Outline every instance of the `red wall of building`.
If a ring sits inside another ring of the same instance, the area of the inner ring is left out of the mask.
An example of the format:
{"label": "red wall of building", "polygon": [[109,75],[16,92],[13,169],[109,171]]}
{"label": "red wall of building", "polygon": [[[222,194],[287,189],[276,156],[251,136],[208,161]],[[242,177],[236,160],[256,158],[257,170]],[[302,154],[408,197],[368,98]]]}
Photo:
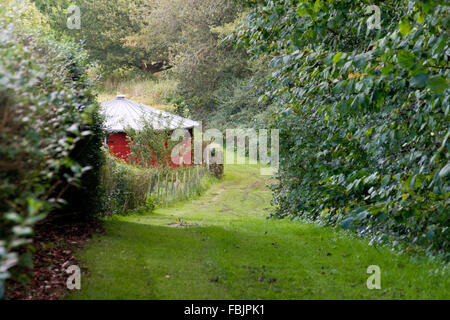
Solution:
{"label": "red wall of building", "polygon": [[[116,133],[108,135],[107,139],[107,143],[110,153],[118,159],[122,159],[128,163],[130,159],[131,149],[125,133]],[[174,157],[175,164],[171,162],[171,167],[179,167],[178,163],[182,163],[180,158],[183,158],[183,166],[187,166],[192,165],[192,152],[191,147],[192,141],[191,137],[182,143],[182,150],[181,155]],[[157,165],[154,162],[153,165]],[[167,143],[166,146],[167,149]]]}
{"label": "red wall of building", "polygon": [[179,155],[175,155],[173,158],[173,162],[171,162],[171,166],[174,167],[179,167],[181,162],[183,162],[183,167],[190,166],[192,165],[192,152],[193,154],[192,145],[192,138],[188,138],[190,139],[187,139],[182,142]]}
{"label": "red wall of building", "polygon": [[129,157],[131,153],[131,150],[128,143],[126,134],[124,133],[116,133],[108,135],[107,139],[107,143],[110,153],[117,158],[125,160],[127,162],[129,161]]}

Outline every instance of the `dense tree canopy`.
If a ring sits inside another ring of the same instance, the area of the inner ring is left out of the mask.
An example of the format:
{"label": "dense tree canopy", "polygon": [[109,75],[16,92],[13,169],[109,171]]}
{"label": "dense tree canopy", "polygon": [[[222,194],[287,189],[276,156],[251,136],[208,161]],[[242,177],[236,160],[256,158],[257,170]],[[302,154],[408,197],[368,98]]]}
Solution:
{"label": "dense tree canopy", "polygon": [[[117,1],[96,0],[92,1],[82,0],[73,1],[65,0],[33,0],[48,19],[50,24],[58,33],[72,37],[83,42],[92,59],[99,64],[104,78],[119,81],[126,77],[136,75],[138,70],[146,74],[152,74],[169,69],[164,75],[176,83],[176,93],[168,97],[167,102],[176,104],[181,115],[192,111],[196,116],[212,125],[220,127],[226,126],[227,119],[240,126],[252,121],[263,126],[270,103],[258,103],[259,89],[258,85],[267,75],[269,71],[261,59],[255,63],[251,61],[243,48],[223,40],[242,23],[246,15],[234,0],[147,0]],[[67,20],[73,12],[66,12],[72,3],[80,8],[80,29],[68,29]]]}
{"label": "dense tree canopy", "polygon": [[[142,13],[151,9],[151,1],[139,0],[128,1],[124,0],[114,1],[98,0],[90,1],[80,0],[76,1],[64,0],[34,0],[37,7],[47,16],[50,25],[58,34],[72,37],[85,43],[85,47],[89,51],[91,59],[99,61],[104,68],[110,71],[120,67],[133,67],[146,70],[150,67],[152,61],[157,61],[161,59],[160,53],[154,50],[146,51],[126,46],[125,39],[139,32],[141,28],[145,26],[145,19],[136,19],[136,17],[142,17]],[[75,12],[68,12],[70,5],[76,5],[80,10],[80,28],[68,29],[67,20]]]}
{"label": "dense tree canopy", "polygon": [[[448,62],[449,58],[448,33],[449,6],[442,1],[356,1],[352,0],[320,1],[283,0],[279,1],[241,1],[254,9],[237,35],[253,55],[268,54],[274,56],[270,64],[277,69],[269,81],[265,97],[284,97],[284,106],[273,120],[273,125],[281,129],[281,162],[280,183],[275,189],[274,201],[279,206],[277,216],[303,217],[358,230],[361,234],[371,234],[374,240],[382,241],[388,238],[406,240],[411,248],[419,245],[435,252],[448,252],[449,240],[449,128]],[[368,7],[375,4],[381,9],[381,29],[370,29],[367,22],[373,12],[367,13]]]}
{"label": "dense tree canopy", "polygon": [[[86,46],[92,58],[98,60],[105,69],[112,70],[123,67],[134,67],[144,71],[154,73],[168,68],[171,64],[171,58],[181,54],[189,54],[188,47],[193,46],[199,59],[209,52],[207,48],[213,40],[209,27],[220,25],[232,19],[235,13],[235,8],[229,0],[212,1],[190,0],[121,0],[117,1],[99,0],[79,0],[75,1],[65,0],[34,0],[38,8],[48,16],[50,25],[61,34],[68,35],[85,42]],[[70,5],[76,5],[80,10],[80,29],[68,29],[67,20],[73,12],[67,12]],[[200,43],[207,47],[201,49]]]}

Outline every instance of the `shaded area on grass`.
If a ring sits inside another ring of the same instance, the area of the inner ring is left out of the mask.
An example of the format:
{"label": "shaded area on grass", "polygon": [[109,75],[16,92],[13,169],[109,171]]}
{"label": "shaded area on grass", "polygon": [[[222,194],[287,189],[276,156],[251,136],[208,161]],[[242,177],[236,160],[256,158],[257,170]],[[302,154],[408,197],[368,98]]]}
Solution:
{"label": "shaded area on grass", "polygon": [[[8,280],[7,285],[7,294],[6,298],[12,300],[56,300],[67,294],[66,282],[69,275],[65,272],[70,265],[79,265],[80,263],[74,256],[74,251],[81,249],[93,233],[101,234],[104,230],[99,220],[86,220],[81,222],[74,222],[62,224],[46,221],[36,226],[34,240],[35,252],[32,259],[32,267],[29,269],[31,276],[28,283],[21,283],[17,281]],[[82,271],[86,273],[87,269]]]}
{"label": "shaded area on grass", "polygon": [[[90,272],[90,276],[82,278],[82,291],[70,294],[69,299],[426,299],[449,298],[449,282],[439,264],[428,259],[399,255],[386,248],[369,246],[366,240],[361,240],[346,234],[308,224],[290,222],[285,220],[265,219],[270,204],[271,194],[263,185],[269,181],[259,175],[256,166],[227,166],[224,182],[213,186],[201,197],[147,214],[113,218],[106,221],[106,234],[95,237],[87,249],[78,254]],[[381,290],[367,290],[366,281],[369,276],[366,272],[368,265],[378,265],[381,269]]]}

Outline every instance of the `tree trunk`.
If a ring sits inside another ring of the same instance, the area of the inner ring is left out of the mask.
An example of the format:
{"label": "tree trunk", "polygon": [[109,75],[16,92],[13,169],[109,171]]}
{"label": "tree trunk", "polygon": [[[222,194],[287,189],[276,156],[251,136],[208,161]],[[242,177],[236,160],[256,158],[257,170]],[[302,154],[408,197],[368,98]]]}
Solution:
{"label": "tree trunk", "polygon": [[160,62],[149,64],[143,62],[141,68],[141,70],[146,71],[144,72],[153,74],[172,68],[165,62]]}

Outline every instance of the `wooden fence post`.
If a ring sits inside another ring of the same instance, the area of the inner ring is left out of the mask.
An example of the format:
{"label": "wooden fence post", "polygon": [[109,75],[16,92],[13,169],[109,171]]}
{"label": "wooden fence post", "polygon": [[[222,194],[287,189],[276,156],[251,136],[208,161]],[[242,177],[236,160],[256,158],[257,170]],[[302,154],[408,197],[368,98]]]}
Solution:
{"label": "wooden fence post", "polygon": [[159,198],[160,192],[160,173],[158,170],[157,177],[157,187],[156,194]]}
{"label": "wooden fence post", "polygon": [[172,173],[171,176],[171,183],[172,181],[171,188],[172,198],[174,198],[174,186],[175,188],[174,179],[174,173]]}
{"label": "wooden fence post", "polygon": [[167,205],[168,197],[168,187],[169,173],[167,173],[166,176],[165,191],[165,197],[166,203]]}
{"label": "wooden fence post", "polygon": [[188,194],[190,195],[192,191],[191,183],[192,177],[192,173],[191,175],[192,169],[193,168],[189,168],[188,175]]}
{"label": "wooden fence post", "polygon": [[178,175],[178,171],[176,171],[175,187],[175,196],[178,196],[179,191],[178,188],[179,190]]}
{"label": "wooden fence post", "polygon": [[183,197],[186,197],[186,170],[184,170],[183,177]]}

